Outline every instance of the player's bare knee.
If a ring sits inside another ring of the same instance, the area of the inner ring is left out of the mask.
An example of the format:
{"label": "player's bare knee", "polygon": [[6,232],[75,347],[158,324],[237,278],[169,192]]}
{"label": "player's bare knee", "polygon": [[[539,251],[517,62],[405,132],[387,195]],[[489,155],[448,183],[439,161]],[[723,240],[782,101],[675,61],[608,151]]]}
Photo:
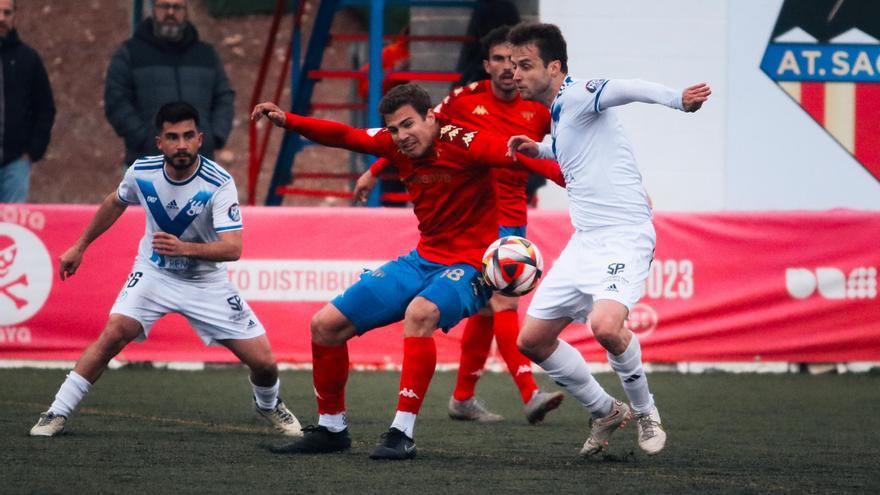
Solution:
{"label": "player's bare knee", "polygon": [[440,313],[439,309],[433,302],[421,297],[416,297],[408,306],[405,313],[404,324],[404,332],[406,336],[418,336],[422,337],[431,336],[438,326],[440,317]]}
{"label": "player's bare knee", "polygon": [[521,353],[533,361],[543,361],[545,350],[553,342],[549,342],[539,334],[527,332],[521,332],[517,339],[517,345]]}
{"label": "player's bare knee", "polygon": [[325,346],[336,346],[344,343],[355,335],[355,330],[354,325],[350,322],[336,309],[331,305],[327,305],[316,313],[312,318],[310,324],[311,337],[313,342]]}
{"label": "player's bare knee", "polygon": [[613,352],[618,349],[625,340],[625,335],[627,331],[624,326],[624,321],[613,315],[591,315],[590,322],[590,326],[593,333],[598,342],[605,348]]}

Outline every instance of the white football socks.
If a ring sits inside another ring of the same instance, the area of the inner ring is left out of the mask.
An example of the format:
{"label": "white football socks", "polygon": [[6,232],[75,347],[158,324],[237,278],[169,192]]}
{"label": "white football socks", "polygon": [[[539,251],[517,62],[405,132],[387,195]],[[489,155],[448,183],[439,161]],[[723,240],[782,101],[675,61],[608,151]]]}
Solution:
{"label": "white football socks", "polygon": [[414,438],[414,428],[417,415],[413,413],[409,412],[397,411],[394,419],[391,425],[392,428],[395,428],[405,433],[410,439]]}
{"label": "white football socks", "polygon": [[280,387],[280,378],[278,378],[274,385],[267,387],[259,386],[251,382],[257,407],[264,410],[273,410],[277,404]]}
{"label": "white football socks", "polygon": [[609,363],[614,371],[618,374],[625,392],[635,413],[649,412],[654,406],[654,402],[649,390],[648,382],[642,365],[640,344],[635,334],[632,334],[631,342],[622,354],[616,356],[608,352]]}
{"label": "white football socks", "polygon": [[538,363],[547,373],[551,377],[586,408],[587,408],[595,418],[606,416],[611,412],[614,400],[601,386],[590,373],[588,365],[579,351],[566,342],[559,339],[559,344],[557,348],[545,361]]}
{"label": "white football socks", "polygon": [[68,417],[77,406],[86,394],[90,391],[92,384],[76,372],[71,370],[56,394],[55,399],[49,409],[52,414]]}
{"label": "white football socks", "polygon": [[318,425],[326,427],[330,432],[337,433],[347,429],[347,416],[345,412],[341,412],[334,414],[320,414],[319,416]]}

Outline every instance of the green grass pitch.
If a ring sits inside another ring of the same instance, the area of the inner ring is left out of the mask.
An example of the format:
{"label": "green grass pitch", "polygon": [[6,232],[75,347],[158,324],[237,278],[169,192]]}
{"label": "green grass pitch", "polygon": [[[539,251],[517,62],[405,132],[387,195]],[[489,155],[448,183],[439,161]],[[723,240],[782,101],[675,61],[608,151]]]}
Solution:
{"label": "green grass pitch", "polygon": [[[65,373],[58,370],[0,370],[0,493],[408,493],[552,493],[879,493],[880,481],[880,375],[652,374],[649,379],[670,438],[666,450],[654,458],[642,454],[636,444],[634,423],[615,434],[609,452],[591,461],[576,456],[587,434],[586,412],[570,398],[540,426],[528,425],[508,374],[486,374],[477,389],[493,410],[507,416],[503,423],[484,425],[450,421],[445,407],[454,382],[454,372],[437,372],[414,432],[420,455],[414,461],[378,462],[367,459],[372,447],[391,422],[396,398],[398,373],[352,372],[348,388],[350,429],[354,442],[351,452],[320,456],[280,456],[267,452],[264,445],[279,445],[286,440],[270,432],[252,410],[250,389],[244,369],[216,369],[199,372],[138,369],[108,371],[70,420],[67,433],[57,438],[29,438],[26,433],[51,400]],[[310,372],[283,372],[281,396],[305,425],[316,420]],[[614,375],[602,374],[597,378],[614,395],[622,398],[622,390]],[[537,375],[542,387],[557,389],[544,375]]]}

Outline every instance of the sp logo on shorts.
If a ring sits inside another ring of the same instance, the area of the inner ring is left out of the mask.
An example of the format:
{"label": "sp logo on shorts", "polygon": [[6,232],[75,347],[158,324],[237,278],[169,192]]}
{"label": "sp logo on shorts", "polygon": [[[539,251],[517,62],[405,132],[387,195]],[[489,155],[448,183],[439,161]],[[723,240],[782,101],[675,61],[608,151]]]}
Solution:
{"label": "sp logo on shorts", "polygon": [[26,321],[41,309],[48,297],[52,286],[52,263],[48,251],[39,237],[26,228],[10,223],[0,222],[0,325],[11,325]]}
{"label": "sp logo on shorts", "polygon": [[242,301],[240,296],[236,295],[228,298],[226,300],[228,304],[233,311],[239,312],[243,310],[243,306]]}
{"label": "sp logo on shorts", "polygon": [[623,272],[625,267],[625,263],[612,263],[608,265],[607,272],[610,275],[617,275]]}
{"label": "sp logo on shorts", "polygon": [[814,120],[861,164],[876,180],[880,181],[880,141],[876,137],[880,122],[880,53],[880,3],[875,0],[785,0],[783,4],[761,63],[761,70],[771,79]]}
{"label": "sp logo on shorts", "polygon": [[233,221],[237,222],[241,220],[241,216],[239,204],[235,203],[229,207],[228,212],[228,217]]}

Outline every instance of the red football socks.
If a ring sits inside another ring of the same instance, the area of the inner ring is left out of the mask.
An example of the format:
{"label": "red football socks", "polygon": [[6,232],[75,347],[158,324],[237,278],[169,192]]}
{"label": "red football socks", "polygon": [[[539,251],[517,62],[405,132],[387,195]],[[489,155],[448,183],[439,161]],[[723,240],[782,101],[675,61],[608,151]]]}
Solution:
{"label": "red football socks", "polygon": [[491,345],[493,337],[492,327],[493,323],[493,317],[476,314],[468,319],[462,338],[460,362],[455,389],[453,395],[455,400],[462,401],[471,398],[474,394],[476,384],[483,370]]}
{"label": "red football socks", "polygon": [[520,392],[523,403],[527,403],[538,388],[533,377],[531,361],[520,352],[517,345],[517,339],[520,331],[518,315],[516,310],[500,311],[494,314],[494,324],[493,328],[499,352],[505,361],[510,372]]}
{"label": "red football socks", "polygon": [[317,399],[319,414],[335,414],[345,411],[345,391],[349,370],[349,360],[347,344],[336,346],[325,346],[312,342],[313,362],[313,382]]}
{"label": "red football socks", "polygon": [[433,337],[404,337],[404,351],[397,410],[403,412],[418,413],[427,391],[435,370],[437,357],[436,352],[436,347]]}

